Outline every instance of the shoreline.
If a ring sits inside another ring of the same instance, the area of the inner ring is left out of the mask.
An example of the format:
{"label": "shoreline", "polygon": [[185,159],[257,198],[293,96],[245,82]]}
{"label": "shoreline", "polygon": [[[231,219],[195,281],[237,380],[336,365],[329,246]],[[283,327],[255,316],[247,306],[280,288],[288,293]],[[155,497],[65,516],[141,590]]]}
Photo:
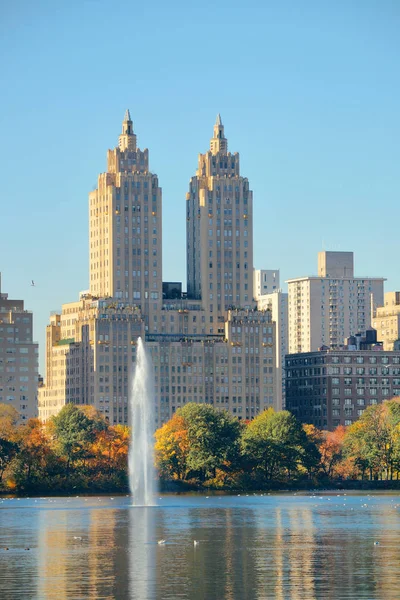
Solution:
{"label": "shoreline", "polygon": [[[400,481],[373,481],[348,480],[321,484],[303,485],[274,484],[258,489],[249,489],[240,488],[236,489],[222,488],[218,489],[177,484],[176,482],[163,482],[158,491],[159,495],[211,495],[216,496],[220,495],[229,496],[246,494],[250,496],[264,494],[272,495],[287,494],[299,494],[320,493],[324,494],[342,492],[356,493],[367,492],[400,492]],[[83,489],[76,488],[68,490],[64,489],[56,490],[36,490],[32,489],[15,491],[0,489],[0,498],[11,498],[72,497],[82,496],[91,497],[107,496],[111,495],[121,497],[130,496],[129,490],[105,489]]]}

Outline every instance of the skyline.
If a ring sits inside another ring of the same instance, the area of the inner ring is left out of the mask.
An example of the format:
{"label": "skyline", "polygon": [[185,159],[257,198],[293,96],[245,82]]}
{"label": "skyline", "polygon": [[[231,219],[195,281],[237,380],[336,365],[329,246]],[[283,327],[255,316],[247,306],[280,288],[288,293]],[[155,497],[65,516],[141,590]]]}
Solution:
{"label": "skyline", "polygon": [[[103,21],[107,4],[99,2],[94,15],[89,2],[78,12],[77,3],[57,9],[56,13],[22,3],[19,7],[9,7],[0,26],[7,92],[0,101],[0,121],[4,140],[0,151],[3,179],[3,217],[6,227],[0,242],[3,289],[12,298],[23,298],[27,309],[34,311],[34,338],[39,342],[41,370],[43,376],[44,338],[49,312],[78,297],[80,291],[88,288],[88,242],[87,199],[99,171],[105,171],[107,149],[115,147],[124,110],[130,108],[140,149],[150,148],[150,170],[158,175],[163,194],[163,280],[186,280],[185,257],[185,195],[197,165],[197,154],[206,151],[216,115],[220,111],[232,152],[240,151],[242,172],[246,174],[254,194],[254,267],[280,269],[282,281],[316,272],[315,256],[318,250],[351,250],[356,256],[355,275],[387,277],[385,291],[400,290],[400,275],[396,262],[399,246],[397,235],[399,185],[397,172],[400,125],[397,108],[400,97],[399,83],[394,77],[399,56],[399,43],[395,36],[399,23],[400,11],[390,2],[383,14],[372,1],[355,6],[312,10],[313,2],[301,14],[299,9],[254,3],[253,17],[243,19],[237,4],[212,6],[211,23],[224,23],[227,52],[221,65],[213,44],[191,45],[191,40],[203,32],[206,16],[193,21],[193,7],[181,14],[176,5],[168,8],[153,2],[152,30],[144,30],[151,8],[131,12],[136,16],[134,44],[117,30],[125,8],[118,7]],[[136,46],[147,50],[145,65],[135,58],[131,70],[126,72],[126,59],[114,61],[109,44],[102,44],[100,33],[108,27],[114,32],[109,41],[118,41],[120,55]],[[199,93],[198,71],[191,66],[200,62],[207,86]],[[151,46],[160,38],[166,52],[157,54]],[[222,81],[233,81],[222,86],[218,66],[224,69]],[[71,47],[69,33],[78,41]],[[240,38],[240,50],[233,44]],[[38,286],[30,288],[31,278]]]}

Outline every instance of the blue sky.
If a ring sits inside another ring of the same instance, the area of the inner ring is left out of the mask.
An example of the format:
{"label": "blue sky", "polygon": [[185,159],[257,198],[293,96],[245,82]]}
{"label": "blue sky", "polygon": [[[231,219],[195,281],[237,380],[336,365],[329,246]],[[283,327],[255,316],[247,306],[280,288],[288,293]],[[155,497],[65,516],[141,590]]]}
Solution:
{"label": "blue sky", "polygon": [[[110,2],[103,1],[37,2],[20,1],[0,3],[0,133],[1,212],[0,263],[4,292],[24,300],[35,316],[35,338],[41,343],[41,367],[44,362],[44,331],[50,311],[76,299],[79,291],[88,288],[88,193],[96,184],[98,173],[105,170],[107,149],[116,145],[125,109],[129,106],[140,148],[149,147],[151,169],[158,174],[163,191],[163,280],[185,280],[185,195],[190,177],[195,173],[198,153],[207,150],[216,114],[220,111],[231,151],[240,151],[242,175],[248,177],[254,193],[254,256],[256,268],[281,268],[281,280],[315,273],[318,250],[354,250],[356,274],[387,276],[386,290],[400,290],[399,250],[400,194],[399,172],[400,146],[400,3],[396,0],[310,1],[227,1],[194,3],[186,1]],[[35,289],[29,286],[31,278],[37,282]]]}

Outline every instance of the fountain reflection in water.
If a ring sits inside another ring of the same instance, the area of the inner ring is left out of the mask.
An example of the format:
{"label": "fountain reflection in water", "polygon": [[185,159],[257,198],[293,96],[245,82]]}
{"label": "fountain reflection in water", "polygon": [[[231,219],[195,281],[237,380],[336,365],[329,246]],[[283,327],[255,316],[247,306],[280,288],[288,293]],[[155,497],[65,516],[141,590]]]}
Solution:
{"label": "fountain reflection in water", "polygon": [[130,398],[131,425],[132,429],[129,453],[129,481],[134,506],[150,506],[155,505],[155,496],[156,490],[154,460],[154,381],[152,361],[144,346],[143,340],[139,336],[137,346],[136,363]]}

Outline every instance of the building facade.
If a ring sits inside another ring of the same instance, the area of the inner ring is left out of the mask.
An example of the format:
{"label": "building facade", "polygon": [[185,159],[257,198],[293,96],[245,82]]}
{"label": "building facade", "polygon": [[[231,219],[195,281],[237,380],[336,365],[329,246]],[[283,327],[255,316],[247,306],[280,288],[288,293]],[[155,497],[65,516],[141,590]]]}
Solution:
{"label": "building facade", "polygon": [[64,304],[60,313],[52,315],[46,331],[46,384],[39,389],[39,416],[44,421],[58,413],[65,404],[92,405],[102,412],[112,424],[128,423],[128,403],[130,379],[136,356],[136,341],[139,336],[144,337],[145,325],[140,309],[132,304],[113,299],[97,299],[88,294],[81,298],[79,302]]}
{"label": "building facade", "polygon": [[289,353],[297,353],[315,351],[322,346],[341,346],[345,338],[358,332],[365,332],[372,324],[375,307],[383,304],[383,294],[384,278],[354,277],[353,252],[321,252],[318,256],[318,277],[304,277],[288,280]]}
{"label": "building facade", "polygon": [[257,304],[258,310],[264,311],[268,309],[271,313],[271,320],[275,323],[276,331],[275,357],[276,363],[276,375],[277,381],[276,386],[277,390],[276,399],[276,406],[279,411],[285,407],[285,357],[288,352],[288,294],[279,289],[271,293],[262,295],[258,297]]}
{"label": "building facade", "polygon": [[20,415],[20,422],[24,422],[38,415],[37,399],[38,381],[38,344],[33,341],[33,317],[32,312],[25,310],[23,300],[8,299],[8,294],[1,292],[1,273],[0,275],[0,402],[14,407]]}
{"label": "building facade", "polygon": [[98,188],[89,194],[89,243],[90,247],[89,264],[89,273],[90,292],[94,297],[113,298],[138,305],[141,309],[145,322],[146,331],[157,332],[158,328],[157,316],[161,307],[162,297],[162,197],[157,176],[149,172],[149,153],[147,149],[141,151],[137,146],[137,141],[129,111],[127,110],[124,119],[118,147],[107,152],[107,171],[98,176]]}
{"label": "building facade", "polygon": [[381,403],[394,397],[400,396],[400,351],[386,352],[379,345],[365,349],[351,345],[343,348],[323,349],[317,352],[291,354],[286,356],[286,406],[302,423],[309,423],[321,428],[330,430],[340,425],[350,425],[357,420],[368,406]]}
{"label": "building facade", "polygon": [[278,409],[276,377],[276,327],[271,318],[271,310],[257,310],[253,298],[253,246],[252,193],[247,179],[240,175],[238,154],[229,154],[222,121],[218,115],[209,152],[199,155],[198,173],[190,182],[190,191],[187,197],[187,256],[188,292],[183,294],[180,282],[162,282],[162,237],[161,192],[157,176],[149,171],[148,150],[139,151],[130,114],[126,111],[118,147],[108,151],[107,172],[99,176],[97,189],[89,195],[90,290],[77,301],[65,304],[59,314],[52,315],[47,330],[46,359],[46,380],[39,393],[39,416],[45,420],[55,414],[68,402],[95,405],[113,424],[129,422],[129,387],[135,362],[137,338],[141,335],[151,353],[154,366],[156,427],[166,422],[178,408],[188,402],[206,402],[229,410],[240,419],[250,419],[270,405]]}
{"label": "building facade", "polygon": [[220,115],[218,115],[208,153],[199,155],[196,175],[191,179],[186,203],[187,229],[187,294],[188,298],[201,300],[206,316],[208,333],[223,333],[223,321],[217,317],[226,316],[226,311],[232,308],[253,308],[253,199],[248,180],[240,175],[239,153],[228,153],[228,145]]}
{"label": "building facade", "polygon": [[373,327],[377,330],[379,339],[382,341],[385,350],[393,350],[400,337],[400,292],[389,292],[384,294],[384,306],[378,306],[373,321]]}
{"label": "building facade", "polygon": [[273,293],[280,289],[280,272],[278,269],[274,270],[254,269],[253,272],[253,287],[254,299],[257,300],[262,296]]}

